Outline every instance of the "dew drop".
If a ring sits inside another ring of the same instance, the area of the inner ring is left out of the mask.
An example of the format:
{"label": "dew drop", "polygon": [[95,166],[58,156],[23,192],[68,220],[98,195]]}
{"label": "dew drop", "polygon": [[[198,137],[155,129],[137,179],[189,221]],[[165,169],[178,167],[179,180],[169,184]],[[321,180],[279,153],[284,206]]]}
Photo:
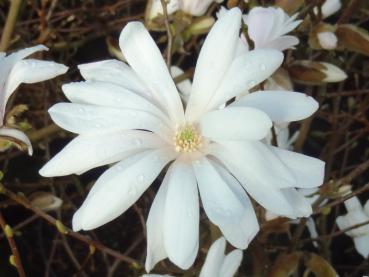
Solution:
{"label": "dew drop", "polygon": [[189,218],[192,218],[193,216],[193,214],[190,210],[187,215],[188,215]]}
{"label": "dew drop", "polygon": [[254,81],[250,81],[249,84],[249,88],[251,88],[255,86],[256,84],[256,82]]}
{"label": "dew drop", "polygon": [[95,124],[96,129],[97,128],[101,128],[101,125],[99,124]]}
{"label": "dew drop", "polygon": [[123,169],[122,166],[118,165],[117,167],[117,171],[121,171]]}
{"label": "dew drop", "polygon": [[78,110],[80,113],[84,113],[85,109],[84,111],[84,108],[79,108]]}
{"label": "dew drop", "polygon": [[137,181],[139,182],[143,182],[144,180],[144,175],[141,174],[137,176]]}
{"label": "dew drop", "polygon": [[266,70],[266,65],[265,64],[261,64],[260,67],[261,70],[264,71]]}
{"label": "dew drop", "polygon": [[132,196],[136,194],[136,190],[135,187],[131,187],[128,191],[128,194]]}

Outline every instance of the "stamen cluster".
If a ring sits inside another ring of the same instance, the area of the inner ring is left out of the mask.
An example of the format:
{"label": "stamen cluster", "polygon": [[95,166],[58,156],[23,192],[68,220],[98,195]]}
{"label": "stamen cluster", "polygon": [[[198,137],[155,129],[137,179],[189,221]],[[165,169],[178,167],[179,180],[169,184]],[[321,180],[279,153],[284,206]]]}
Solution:
{"label": "stamen cluster", "polygon": [[202,146],[202,137],[196,127],[191,124],[185,123],[187,124],[185,124],[178,128],[175,134],[174,139],[175,150],[178,152],[183,152],[187,153],[192,152],[199,150]]}

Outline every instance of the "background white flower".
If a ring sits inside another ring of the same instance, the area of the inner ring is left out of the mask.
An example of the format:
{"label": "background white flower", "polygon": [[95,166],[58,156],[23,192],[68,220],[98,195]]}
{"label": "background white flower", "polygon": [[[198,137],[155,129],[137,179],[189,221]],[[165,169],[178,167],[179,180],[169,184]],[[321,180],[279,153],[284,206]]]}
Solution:
{"label": "background white flower", "polygon": [[6,105],[9,98],[21,83],[35,83],[50,79],[65,73],[69,69],[65,66],[51,61],[44,61],[32,59],[23,59],[37,51],[48,50],[48,48],[42,45],[32,47],[23,49],[6,56],[5,52],[0,52],[0,136],[14,138],[26,144],[28,148],[28,153],[32,156],[32,146],[27,136],[22,131],[15,129],[4,127],[4,121]]}
{"label": "background white flower", "polygon": [[120,46],[130,66],[122,62],[111,60],[82,65],[78,68],[87,81],[63,85],[63,92],[72,103],[55,104],[49,111],[53,120],[62,128],[80,134],[40,170],[42,176],[60,176],[75,173],[80,174],[94,167],[116,162],[96,182],[83,204],[73,217],[73,229],[77,231],[94,229],[112,220],[127,210],[142,194],[170,161],[175,161],[170,165],[150,210],[147,222],[147,237],[148,243],[146,270],[150,271],[157,262],[167,257],[174,263],[184,269],[191,266],[197,254],[199,243],[199,193],[206,213],[210,220],[219,227],[226,239],[235,247],[245,249],[259,230],[257,219],[247,192],[261,205],[278,214],[294,218],[311,214],[310,204],[297,194],[295,187],[315,187],[321,185],[324,174],[324,163],[317,159],[266,145],[259,141],[268,134],[273,121],[288,122],[305,118],[317,109],[317,102],[304,94],[280,91],[261,91],[247,95],[226,108],[218,110],[219,106],[269,77],[282,64],[283,56],[281,52],[270,49],[255,50],[241,54],[236,50],[240,43],[239,34],[242,13],[237,8],[231,10],[214,24],[203,45],[197,63],[191,92],[185,113],[177,90],[159,50],[143,25],[137,22],[128,23],[120,35]]}
{"label": "background white flower", "polygon": [[[338,11],[341,7],[342,5],[341,0],[326,0],[323,4],[321,8],[322,15],[323,19],[324,19],[332,15]],[[314,13],[317,14],[318,14],[318,8],[314,8]]]}
{"label": "background white flower", "polygon": [[[340,230],[343,230],[352,226],[369,221],[369,201],[367,201],[363,208],[360,201],[357,197],[352,197],[344,202],[347,212],[347,214],[340,216],[336,218],[336,222]],[[369,225],[365,225],[360,227],[350,230],[344,233],[353,238],[356,250],[361,255],[365,258],[369,257]]]}
{"label": "background white flower", "polygon": [[[296,36],[285,35],[295,29],[303,20],[296,20],[297,14],[290,16],[284,12],[282,8],[266,7],[268,8],[259,7],[255,7],[250,10],[248,14],[243,16],[244,21],[248,28],[248,35],[253,42],[255,49],[268,48],[276,49],[282,51],[291,48],[299,43],[299,40]],[[248,42],[243,36],[243,40],[246,44]]]}
{"label": "background white flower", "polygon": [[[209,249],[205,262],[201,270],[199,277],[231,277],[235,274],[241,263],[242,259],[242,251],[238,250],[234,250],[226,255],[224,253],[226,249],[226,240],[222,237],[214,242]],[[146,274],[141,277],[165,277],[163,276],[172,277],[169,275]]]}

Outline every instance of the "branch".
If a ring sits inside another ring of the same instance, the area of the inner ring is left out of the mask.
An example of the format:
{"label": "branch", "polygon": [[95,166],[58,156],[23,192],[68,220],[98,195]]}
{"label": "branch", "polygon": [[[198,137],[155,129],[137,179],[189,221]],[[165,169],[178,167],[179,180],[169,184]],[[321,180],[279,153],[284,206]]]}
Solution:
{"label": "branch", "polygon": [[167,38],[168,42],[167,49],[167,64],[169,71],[170,69],[171,63],[172,47],[172,43],[173,37],[170,26],[169,21],[169,17],[167,9],[167,5],[166,0],[160,0],[162,5],[165,19],[165,25],[167,33]]}
{"label": "branch", "polygon": [[22,0],[12,0],[10,4],[10,6],[9,10],[5,24],[2,35],[0,43],[0,51],[6,51],[9,45],[12,34],[17,20],[18,12],[22,2]]}

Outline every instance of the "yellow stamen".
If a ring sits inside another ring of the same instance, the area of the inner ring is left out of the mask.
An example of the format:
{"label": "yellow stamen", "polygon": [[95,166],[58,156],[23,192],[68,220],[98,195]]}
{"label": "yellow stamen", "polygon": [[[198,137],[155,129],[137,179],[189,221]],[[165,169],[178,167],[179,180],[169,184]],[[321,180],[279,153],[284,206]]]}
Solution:
{"label": "yellow stamen", "polygon": [[174,139],[175,150],[178,152],[193,152],[199,150],[202,146],[202,136],[200,135],[198,130],[191,124],[186,124],[178,128],[175,134]]}

